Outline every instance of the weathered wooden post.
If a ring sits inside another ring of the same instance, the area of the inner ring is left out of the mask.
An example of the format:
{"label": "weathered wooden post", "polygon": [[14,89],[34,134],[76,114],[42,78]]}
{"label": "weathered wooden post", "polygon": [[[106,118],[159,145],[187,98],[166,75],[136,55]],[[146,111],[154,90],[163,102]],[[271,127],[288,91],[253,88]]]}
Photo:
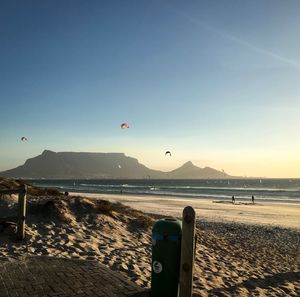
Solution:
{"label": "weathered wooden post", "polygon": [[195,242],[195,212],[193,208],[188,206],[183,209],[182,233],[181,252],[180,277],[180,282],[179,297],[192,297],[193,283],[193,268],[194,264]]}
{"label": "weathered wooden post", "polygon": [[17,237],[19,240],[23,240],[25,237],[25,229],[26,209],[26,201],[27,187],[26,185],[22,185],[19,189],[18,202],[18,218],[17,233]]}

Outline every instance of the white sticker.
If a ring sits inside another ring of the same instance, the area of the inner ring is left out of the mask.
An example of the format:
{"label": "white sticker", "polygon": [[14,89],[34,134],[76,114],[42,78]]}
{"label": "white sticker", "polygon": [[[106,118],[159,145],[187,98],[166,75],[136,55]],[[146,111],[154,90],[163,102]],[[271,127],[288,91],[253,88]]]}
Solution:
{"label": "white sticker", "polygon": [[162,269],[162,264],[160,262],[156,261],[154,261],[153,264],[153,271],[158,274],[159,273],[161,273]]}

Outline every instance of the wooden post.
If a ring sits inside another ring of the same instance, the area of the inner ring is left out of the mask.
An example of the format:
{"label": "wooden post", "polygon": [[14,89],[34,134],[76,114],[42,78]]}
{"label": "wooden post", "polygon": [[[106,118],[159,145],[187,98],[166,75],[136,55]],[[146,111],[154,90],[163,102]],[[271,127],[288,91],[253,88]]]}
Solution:
{"label": "wooden post", "polygon": [[18,208],[18,218],[17,233],[17,237],[19,240],[23,240],[25,237],[25,228],[26,210],[26,199],[27,187],[26,185],[22,185],[19,189]]}
{"label": "wooden post", "polygon": [[193,268],[194,264],[195,242],[195,212],[193,208],[189,206],[184,208],[183,213],[182,235],[181,250],[180,278],[179,297],[192,297],[193,283]]}

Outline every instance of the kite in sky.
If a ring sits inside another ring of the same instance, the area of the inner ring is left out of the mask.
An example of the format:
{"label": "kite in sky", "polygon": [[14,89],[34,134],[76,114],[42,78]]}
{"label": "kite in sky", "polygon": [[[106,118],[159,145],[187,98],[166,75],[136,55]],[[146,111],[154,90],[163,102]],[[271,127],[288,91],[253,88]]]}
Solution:
{"label": "kite in sky", "polygon": [[171,156],[171,152],[170,151],[166,151],[165,154],[166,157],[168,155]]}
{"label": "kite in sky", "polygon": [[21,141],[27,141],[28,139],[27,138],[23,136],[22,138],[21,136]]}
{"label": "kite in sky", "polygon": [[128,123],[125,123],[125,122],[121,124],[121,128],[124,129],[130,128],[129,127]]}

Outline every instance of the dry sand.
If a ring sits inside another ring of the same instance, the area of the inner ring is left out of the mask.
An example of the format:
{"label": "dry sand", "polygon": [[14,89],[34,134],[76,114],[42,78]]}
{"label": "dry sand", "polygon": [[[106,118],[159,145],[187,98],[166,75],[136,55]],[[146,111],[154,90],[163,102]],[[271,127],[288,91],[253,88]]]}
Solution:
{"label": "dry sand", "polygon": [[[29,197],[28,217],[26,230],[27,236],[24,243],[17,243],[11,235],[14,225],[2,230],[0,237],[0,257],[13,257],[28,254],[96,260],[126,275],[140,286],[149,287],[151,270],[151,225],[158,214],[180,216],[184,206],[191,205],[196,209],[199,219],[197,223],[197,244],[195,265],[194,288],[195,296],[300,296],[300,249],[299,206],[279,205],[234,205],[209,201],[199,201],[183,199],[170,199],[148,196],[144,197],[120,195],[96,195],[100,198],[123,203],[132,207],[156,214],[151,217],[128,207],[99,200],[92,194],[93,198],[59,197]],[[10,215],[15,211],[15,205],[10,199],[2,199],[3,204],[0,209],[10,209]]]}

